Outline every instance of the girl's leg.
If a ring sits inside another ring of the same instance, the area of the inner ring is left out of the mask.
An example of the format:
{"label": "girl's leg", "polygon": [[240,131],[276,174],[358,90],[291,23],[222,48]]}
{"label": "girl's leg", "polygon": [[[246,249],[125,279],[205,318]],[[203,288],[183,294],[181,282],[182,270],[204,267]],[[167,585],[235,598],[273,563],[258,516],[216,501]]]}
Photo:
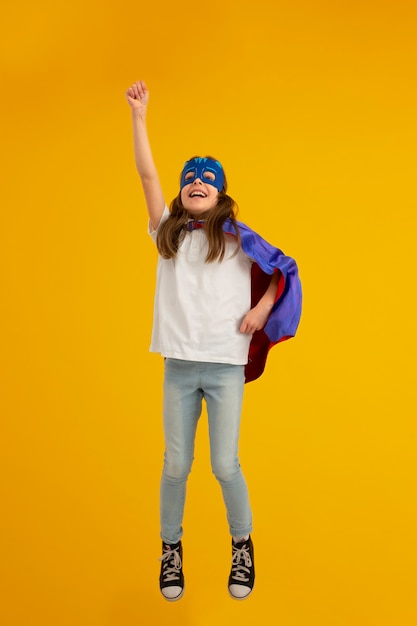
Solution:
{"label": "girl's leg", "polygon": [[199,387],[196,364],[192,362],[173,359],[165,359],[163,414],[165,444],[164,465],[162,474],[160,495],[161,538],[165,543],[176,544],[181,538],[183,533],[182,524],[183,519],[187,479],[193,462],[195,437],[198,420],[201,413],[202,399],[202,392]]}
{"label": "girl's leg", "polygon": [[238,447],[242,401],[244,386],[244,366],[209,363],[206,367],[206,375],[204,379],[204,394],[207,404],[210,438],[211,461],[213,472],[221,486],[231,535],[235,537],[242,537],[248,535],[252,530],[252,517],[247,487],[240,465],[238,455]]}

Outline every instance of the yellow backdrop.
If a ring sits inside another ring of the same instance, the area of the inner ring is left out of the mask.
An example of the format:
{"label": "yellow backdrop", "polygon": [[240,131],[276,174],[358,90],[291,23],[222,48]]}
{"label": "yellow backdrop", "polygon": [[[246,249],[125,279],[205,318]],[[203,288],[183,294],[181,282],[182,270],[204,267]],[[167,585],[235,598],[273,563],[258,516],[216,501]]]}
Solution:
{"label": "yellow backdrop", "polygon": [[[3,626],[120,626],[172,624],[183,626],[278,624],[289,626],[416,626],[416,572],[415,235],[417,9],[407,1],[213,0],[209,3],[69,0],[18,0],[3,10],[0,29],[2,157],[0,248],[1,252],[1,580],[0,621]],[[146,232],[146,211],[134,165],[129,110],[124,93],[133,80],[146,79],[150,91],[149,130],[167,201],[177,193],[179,171],[185,159],[195,153],[213,154],[224,163],[231,193],[240,206],[239,217],[298,261],[304,292],[303,316],[297,337],[273,349],[264,377],[246,386],[240,456],[249,485],[254,515],[257,582],[253,596],[245,603],[233,602],[227,594],[230,544],[221,493],[209,466],[206,422],[201,419],[194,467],[189,483],[184,536],[186,594],[175,606],[161,599],[158,586],[160,544],[158,491],[163,449],[161,411],[162,359],[148,352],[157,254]]]}

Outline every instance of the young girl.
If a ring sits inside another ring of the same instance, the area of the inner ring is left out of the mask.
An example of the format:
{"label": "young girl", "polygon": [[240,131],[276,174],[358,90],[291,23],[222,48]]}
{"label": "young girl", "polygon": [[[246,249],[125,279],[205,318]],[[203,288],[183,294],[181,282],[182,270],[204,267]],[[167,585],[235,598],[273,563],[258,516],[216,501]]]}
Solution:
{"label": "young girl", "polygon": [[221,486],[232,540],[232,559],[228,585],[230,596],[239,600],[247,598],[253,589],[255,577],[251,510],[246,483],[238,459],[239,428],[244,384],[262,374],[268,351],[272,345],[295,334],[301,311],[301,291],[295,262],[235,219],[235,203],[227,193],[226,178],[221,164],[212,157],[195,157],[186,162],[182,171],[179,194],[167,208],[152,155],[146,128],[146,116],[149,94],[144,81],[133,83],[126,93],[132,115],[135,161],[142,184],[149,216],[149,230],[159,252],[151,351],[161,353],[165,360],[163,414],[165,445],[165,456],[161,482],[160,509],[162,546],[160,589],[165,599],[171,602],[180,599],[185,588],[182,567],[182,527],[187,479],[192,465],[196,430],[204,399],[207,407],[212,470]]}

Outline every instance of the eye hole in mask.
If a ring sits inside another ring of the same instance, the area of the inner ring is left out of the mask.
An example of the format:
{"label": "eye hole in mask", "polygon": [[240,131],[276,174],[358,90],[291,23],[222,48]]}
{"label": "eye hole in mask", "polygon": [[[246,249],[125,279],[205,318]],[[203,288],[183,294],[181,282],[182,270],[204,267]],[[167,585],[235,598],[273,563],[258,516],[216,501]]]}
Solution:
{"label": "eye hole in mask", "polygon": [[[211,183],[216,180],[216,175],[214,171],[208,169],[201,172],[201,180]],[[186,184],[190,184],[199,177],[194,169],[186,172],[184,177]]]}

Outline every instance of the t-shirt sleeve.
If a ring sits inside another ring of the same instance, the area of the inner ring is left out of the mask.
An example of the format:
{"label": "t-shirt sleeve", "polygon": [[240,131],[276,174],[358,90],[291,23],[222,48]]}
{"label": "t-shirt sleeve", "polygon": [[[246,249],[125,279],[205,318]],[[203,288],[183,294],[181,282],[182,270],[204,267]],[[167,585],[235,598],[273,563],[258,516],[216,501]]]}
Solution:
{"label": "t-shirt sleeve", "polygon": [[156,229],[152,229],[152,227],[150,221],[148,221],[148,233],[156,244],[156,239],[159,227],[168,217],[169,215],[169,210],[167,206],[165,204],[165,208],[160,221]]}

